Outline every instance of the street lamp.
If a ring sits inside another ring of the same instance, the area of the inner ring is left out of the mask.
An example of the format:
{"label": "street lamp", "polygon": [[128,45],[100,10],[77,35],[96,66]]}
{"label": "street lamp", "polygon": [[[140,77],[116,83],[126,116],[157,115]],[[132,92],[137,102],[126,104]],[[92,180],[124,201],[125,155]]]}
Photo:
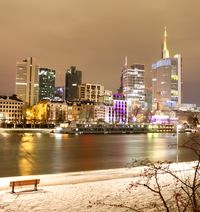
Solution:
{"label": "street lamp", "polygon": [[176,127],[177,140],[176,143],[176,163],[178,163],[178,152],[179,138],[179,130],[180,130],[182,126],[177,124]]}

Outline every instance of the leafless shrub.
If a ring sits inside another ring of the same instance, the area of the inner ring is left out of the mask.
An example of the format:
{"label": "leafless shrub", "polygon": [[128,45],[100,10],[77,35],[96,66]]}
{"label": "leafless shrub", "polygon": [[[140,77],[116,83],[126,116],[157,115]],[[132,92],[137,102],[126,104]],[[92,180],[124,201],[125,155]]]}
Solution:
{"label": "leafless shrub", "polygon": [[[200,140],[199,135],[195,134],[181,146],[192,150],[197,157],[197,161],[196,161],[190,166],[190,170],[181,167],[177,164],[173,164],[169,161],[157,162],[153,162],[148,160],[138,161],[134,161],[133,166],[138,166],[138,164],[146,166],[143,171],[137,181],[130,184],[129,190],[140,186],[144,187],[148,190],[154,194],[157,199],[148,203],[150,207],[158,211],[200,211]],[[160,176],[164,174],[164,178]],[[166,179],[164,183],[162,179]]]}

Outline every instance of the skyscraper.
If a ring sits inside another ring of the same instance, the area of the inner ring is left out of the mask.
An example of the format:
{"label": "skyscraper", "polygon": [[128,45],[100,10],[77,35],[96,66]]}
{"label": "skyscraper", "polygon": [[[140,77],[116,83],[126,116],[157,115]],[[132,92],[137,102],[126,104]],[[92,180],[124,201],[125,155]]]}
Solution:
{"label": "skyscraper", "polygon": [[55,70],[50,69],[46,68],[40,68],[39,71],[39,100],[44,99],[54,99],[55,82]]}
{"label": "skyscraper", "polygon": [[77,70],[75,66],[72,66],[66,71],[65,76],[65,100],[68,101],[72,101],[78,99],[78,86],[81,85],[82,81],[82,71],[78,70]]}
{"label": "skyscraper", "polygon": [[152,108],[155,110],[169,110],[181,104],[182,96],[182,62],[181,55],[175,55],[174,57],[170,57],[169,52],[167,48],[167,32],[165,27],[165,29],[163,42],[162,49],[162,59],[159,60],[152,65],[152,99]]}
{"label": "skyscraper", "polygon": [[127,55],[125,58],[125,62],[121,71],[120,84],[120,88],[119,86],[118,92],[119,94],[123,94],[123,73],[125,69],[126,71],[127,67]]}
{"label": "skyscraper", "polygon": [[31,57],[28,57],[28,58],[24,60],[21,62],[17,62],[16,83],[16,95],[28,105],[30,106],[35,104],[38,100],[38,66],[36,62],[36,59]]}
{"label": "skyscraper", "polygon": [[123,69],[121,83],[123,87],[122,86],[123,93],[128,103],[129,108],[130,107],[135,104],[143,108],[144,108],[145,100],[145,89],[144,78],[145,70],[144,65],[140,64],[134,64],[130,66],[130,68],[127,67]]}

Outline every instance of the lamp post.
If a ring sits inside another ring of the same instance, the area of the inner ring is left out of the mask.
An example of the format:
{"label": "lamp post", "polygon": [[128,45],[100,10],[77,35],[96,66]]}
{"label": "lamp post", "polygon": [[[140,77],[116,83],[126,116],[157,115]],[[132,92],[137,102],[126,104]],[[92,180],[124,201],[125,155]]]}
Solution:
{"label": "lamp post", "polygon": [[177,137],[176,144],[176,163],[178,163],[178,158],[179,160],[178,156],[178,152],[179,138],[179,130],[181,127],[181,126],[177,124],[176,127],[176,132],[177,136],[175,137]]}
{"label": "lamp post", "polygon": [[176,151],[176,163],[178,163],[178,138],[179,140],[178,135],[178,124],[176,127],[177,138]]}

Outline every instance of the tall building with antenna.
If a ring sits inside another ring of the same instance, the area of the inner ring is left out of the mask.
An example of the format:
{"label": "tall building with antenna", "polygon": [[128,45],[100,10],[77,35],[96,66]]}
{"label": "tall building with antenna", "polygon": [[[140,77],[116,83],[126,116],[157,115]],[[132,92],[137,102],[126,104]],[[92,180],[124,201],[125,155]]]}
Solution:
{"label": "tall building with antenna", "polygon": [[163,59],[171,57],[169,55],[169,51],[167,47],[167,30],[165,25],[165,27],[164,36],[162,45],[161,58]]}
{"label": "tall building with antenna", "polygon": [[166,110],[170,110],[174,108],[176,108],[181,104],[182,100],[182,59],[180,54],[176,54],[174,57],[170,56],[169,51],[167,47],[167,30],[165,26],[165,28],[163,40],[161,52],[161,59],[152,64],[152,108],[155,110],[159,110],[163,111]]}
{"label": "tall building with antenna", "polygon": [[123,66],[121,71],[120,82],[120,86],[118,90],[118,93],[121,94],[123,93],[123,74],[124,70],[128,69],[127,68],[128,60],[127,56],[125,56],[125,62]]}
{"label": "tall building with antenna", "polygon": [[128,116],[130,121],[134,118],[133,116],[133,112],[135,107],[144,108],[145,106],[145,79],[144,81],[145,73],[145,66],[142,64],[134,64],[129,67],[128,68],[128,64],[127,55],[125,58],[125,63],[122,69],[121,76],[121,84],[120,89],[122,94],[124,95],[127,102]]}

